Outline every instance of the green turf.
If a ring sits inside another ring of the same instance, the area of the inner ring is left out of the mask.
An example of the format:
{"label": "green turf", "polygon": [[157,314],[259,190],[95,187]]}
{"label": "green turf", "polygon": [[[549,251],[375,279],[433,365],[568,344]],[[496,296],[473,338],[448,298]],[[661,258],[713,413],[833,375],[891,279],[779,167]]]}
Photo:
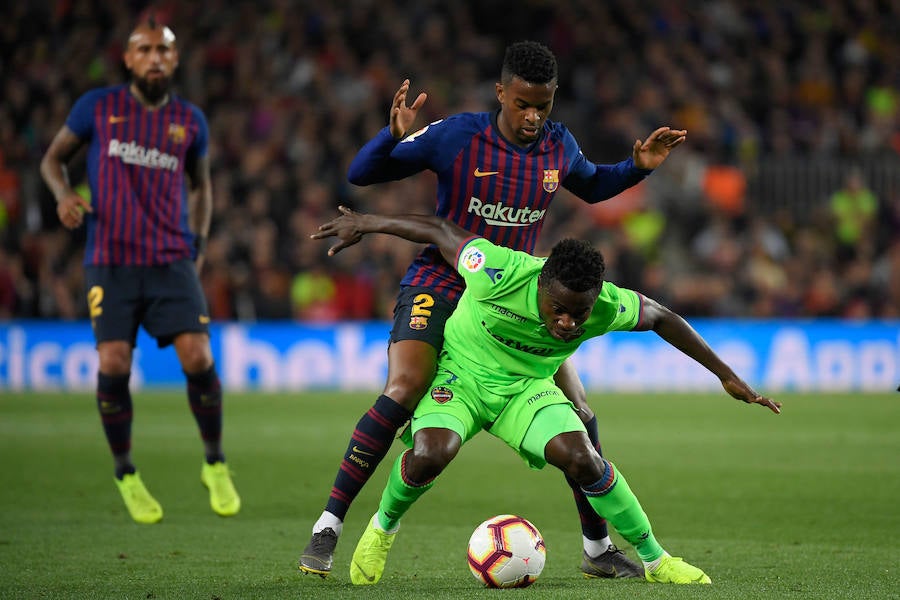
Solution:
{"label": "green turf", "polygon": [[[110,462],[91,394],[22,394],[3,392],[0,405],[0,598],[253,598],[539,598],[899,598],[900,593],[900,395],[782,395],[786,410],[779,416],[717,396],[594,396],[605,453],[619,466],[642,501],[664,548],[703,568],[715,582],[707,588],[655,585],[639,581],[585,580],[579,576],[580,534],[569,490],[556,470],[530,471],[500,442],[484,433],[468,445],[435,486],[407,515],[380,585],[360,589],[349,584],[348,561],[359,534],[374,510],[387,472],[383,466],[351,510],[335,559],[335,572],[326,580],[298,573],[296,560],[324,503],[352,426],[373,398],[373,394],[229,394],[226,401],[226,451],[244,502],[240,516],[226,520],[213,515],[199,480],[200,446],[185,398],[179,393],[142,393],[135,396],[134,458],[147,484],[165,508],[165,518],[159,525],[141,526],[130,522],[113,483]],[[547,539],[548,561],[540,580],[528,590],[496,591],[480,589],[465,565],[465,544],[472,529],[484,518],[504,512],[521,514],[536,524]]]}

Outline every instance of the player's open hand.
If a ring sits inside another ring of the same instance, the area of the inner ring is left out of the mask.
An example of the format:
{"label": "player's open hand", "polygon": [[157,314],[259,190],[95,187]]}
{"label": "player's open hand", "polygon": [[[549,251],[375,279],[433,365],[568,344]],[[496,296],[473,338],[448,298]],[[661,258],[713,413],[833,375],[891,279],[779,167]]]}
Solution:
{"label": "player's open hand", "polygon": [[636,167],[643,169],[655,169],[666,159],[670,151],[685,141],[687,130],[675,130],[668,127],[661,127],[656,130],[644,141],[636,140],[633,147],[633,161]]}
{"label": "player's open hand", "polygon": [[320,225],[316,233],[310,235],[311,239],[323,239],[329,237],[338,237],[341,241],[333,246],[328,251],[328,255],[331,257],[343,249],[353,245],[360,241],[364,233],[361,229],[361,221],[364,215],[359,214],[344,206],[339,206],[340,216],[325,224]]}
{"label": "player's open hand", "polygon": [[733,397],[746,403],[752,403],[761,405],[768,408],[776,414],[780,414],[782,403],[770,399],[756,392],[742,380],[737,379],[735,380],[723,380],[722,384],[725,390]]}
{"label": "player's open hand", "polygon": [[85,212],[94,212],[90,203],[75,192],[69,194],[57,203],[57,213],[61,223],[68,229],[74,229],[80,226],[83,221],[83,216]]}
{"label": "player's open hand", "polygon": [[415,120],[418,111],[424,103],[428,95],[423,92],[419,94],[411,106],[406,106],[406,99],[410,84],[410,80],[406,79],[395,94],[389,115],[390,131],[392,135],[395,139],[401,139],[408,131]]}

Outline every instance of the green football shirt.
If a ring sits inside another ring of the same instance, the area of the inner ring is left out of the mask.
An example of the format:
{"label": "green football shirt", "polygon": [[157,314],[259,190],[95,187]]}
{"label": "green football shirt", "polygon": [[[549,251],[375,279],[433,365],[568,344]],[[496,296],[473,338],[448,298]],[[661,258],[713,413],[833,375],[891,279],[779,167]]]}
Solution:
{"label": "green football shirt", "polygon": [[495,393],[514,394],[521,392],[530,379],[552,377],[561,365],[585,340],[602,335],[610,331],[633,330],[640,316],[640,299],[636,292],[604,282],[591,316],[583,325],[584,333],[578,338],[568,342],[558,340],[548,333],[538,310],[538,276],[546,259],[498,246],[483,238],[473,238],[463,245],[457,255],[457,269],[466,282],[466,289],[446,326],[444,348],[459,365],[478,378],[479,383]]}

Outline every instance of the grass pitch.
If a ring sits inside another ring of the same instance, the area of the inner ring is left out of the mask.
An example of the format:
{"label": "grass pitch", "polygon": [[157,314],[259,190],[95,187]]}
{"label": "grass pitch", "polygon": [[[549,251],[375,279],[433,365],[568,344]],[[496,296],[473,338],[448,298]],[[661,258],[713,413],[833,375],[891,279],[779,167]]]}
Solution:
{"label": "grass pitch", "polygon": [[[163,523],[144,527],[131,522],[113,484],[111,463],[91,394],[1,394],[0,405],[0,598],[266,599],[271,598],[496,598],[500,595],[536,598],[900,598],[900,395],[780,395],[785,404],[782,416],[732,401],[726,395],[609,395],[593,397],[606,454],[618,465],[641,500],[665,549],[703,568],[713,578],[713,586],[666,586],[637,581],[584,580],[579,573],[581,539],[570,491],[555,468],[532,472],[502,443],[484,433],[474,439],[406,517],[380,583],[367,589],[349,584],[348,564],[357,539],[375,508],[388,471],[384,464],[351,509],[329,579],[300,575],[295,563],[324,504],[352,427],[376,394],[227,394],[225,447],[244,506],[239,516],[224,520],[210,511],[206,492],[199,482],[201,447],[183,392],[136,393],[133,455],[146,483],[165,509]],[[525,591],[482,590],[468,571],[464,552],[470,532],[481,520],[498,513],[518,513],[535,523],[546,539],[549,560],[539,581]],[[396,442],[387,463],[401,450]]]}

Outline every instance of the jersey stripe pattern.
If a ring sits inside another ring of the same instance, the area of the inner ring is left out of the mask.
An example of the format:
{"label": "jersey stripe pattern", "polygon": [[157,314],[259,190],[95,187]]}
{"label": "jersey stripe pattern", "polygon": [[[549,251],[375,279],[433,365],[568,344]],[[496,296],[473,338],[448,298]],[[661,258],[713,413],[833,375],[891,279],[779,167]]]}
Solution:
{"label": "jersey stripe pattern", "polygon": [[[525,152],[494,133],[494,126],[489,123],[469,139],[469,143],[463,146],[448,169],[439,175],[439,188],[436,215],[447,218],[467,230],[499,245],[532,253],[544,221],[544,214],[557,190],[548,191],[542,187],[543,172],[548,171],[565,172],[563,147],[545,135],[531,151]],[[413,264],[401,284],[429,287],[455,301],[465,287],[455,270],[443,260],[436,248],[428,248]]]}
{"label": "jersey stripe pattern", "polygon": [[188,195],[185,177],[185,164],[206,154],[208,131],[204,116],[197,107],[173,94],[165,105],[155,110],[148,110],[131,94],[126,84],[91,91],[82,96],[73,107],[66,124],[81,140],[90,140],[87,155],[87,170],[93,213],[86,214],[87,238],[84,264],[89,265],[144,266],[169,264],[193,256],[193,236],[188,225]]}
{"label": "jersey stripe pattern", "polygon": [[[598,167],[584,158],[574,138],[562,124],[550,120],[545,124],[540,138],[529,147],[522,147],[508,141],[499,133],[495,113],[461,113],[430,124],[396,143],[386,128],[359,152],[351,167],[351,180],[368,183],[398,179],[428,168],[437,174],[437,200],[435,214],[447,218],[476,235],[511,249],[532,253],[542,228],[546,211],[559,188],[571,183],[579,189],[601,189],[602,199],[611,197],[641,180],[647,173],[633,168],[630,159],[599,179]],[[464,288],[464,283],[454,268],[445,261],[435,247],[429,246],[420,253],[408,269],[400,285],[429,287],[455,303]],[[384,149],[390,144],[396,144],[386,159]]]}

